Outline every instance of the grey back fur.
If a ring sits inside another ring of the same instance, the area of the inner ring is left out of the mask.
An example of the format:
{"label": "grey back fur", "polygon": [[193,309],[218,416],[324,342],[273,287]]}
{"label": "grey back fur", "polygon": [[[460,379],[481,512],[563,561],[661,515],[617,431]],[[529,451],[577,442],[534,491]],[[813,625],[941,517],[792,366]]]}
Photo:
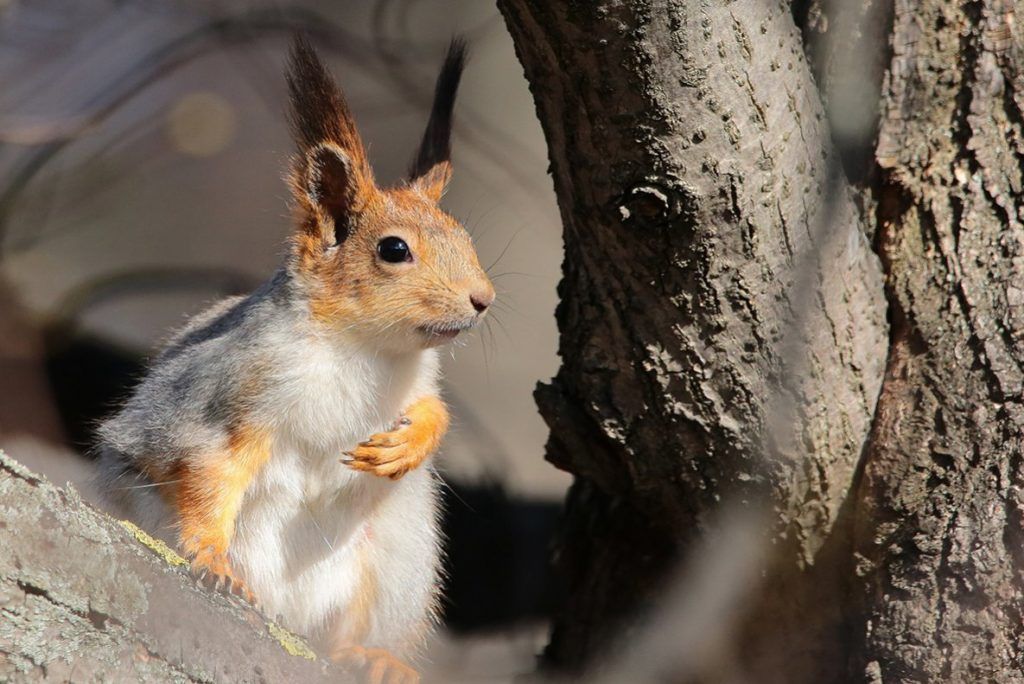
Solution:
{"label": "grey back fur", "polygon": [[98,428],[99,473],[98,486],[113,504],[137,510],[138,490],[154,484],[144,473],[167,471],[171,465],[199,451],[226,447],[233,421],[255,409],[247,404],[256,393],[268,362],[268,349],[282,332],[294,328],[300,316],[294,291],[297,286],[286,270],[279,270],[274,277],[250,295],[225,299],[194,318],[170,340],[120,410]]}

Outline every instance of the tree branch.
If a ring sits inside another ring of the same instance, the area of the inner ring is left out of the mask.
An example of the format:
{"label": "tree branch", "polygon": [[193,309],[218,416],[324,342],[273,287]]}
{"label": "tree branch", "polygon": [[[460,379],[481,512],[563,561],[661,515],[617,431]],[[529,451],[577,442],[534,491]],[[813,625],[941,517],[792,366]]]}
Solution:
{"label": "tree branch", "polygon": [[127,521],[118,522],[87,505],[71,487],[58,489],[0,451],[0,681],[92,681],[102,676],[104,680],[207,682],[348,681],[351,674],[318,658],[301,639],[287,632],[238,599],[204,590],[189,574],[186,560]]}

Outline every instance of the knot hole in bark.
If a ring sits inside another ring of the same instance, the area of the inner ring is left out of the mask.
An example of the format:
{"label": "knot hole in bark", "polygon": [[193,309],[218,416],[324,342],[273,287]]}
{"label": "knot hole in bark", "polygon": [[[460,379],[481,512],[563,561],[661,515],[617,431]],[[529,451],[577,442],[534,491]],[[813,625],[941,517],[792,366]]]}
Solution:
{"label": "knot hole in bark", "polygon": [[696,211],[696,199],[694,193],[686,187],[662,180],[644,179],[631,185],[628,190],[619,197],[616,203],[619,216],[625,225],[648,229],[662,227],[680,222],[687,227],[693,226]]}

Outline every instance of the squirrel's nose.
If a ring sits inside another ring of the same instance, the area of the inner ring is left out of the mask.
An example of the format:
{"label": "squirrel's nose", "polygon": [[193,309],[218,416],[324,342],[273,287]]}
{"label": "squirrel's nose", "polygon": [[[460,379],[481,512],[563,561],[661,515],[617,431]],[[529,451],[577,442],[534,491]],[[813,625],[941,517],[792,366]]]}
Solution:
{"label": "squirrel's nose", "polygon": [[495,298],[495,294],[493,290],[489,290],[485,291],[481,291],[470,294],[470,301],[477,313],[483,313],[493,302]]}

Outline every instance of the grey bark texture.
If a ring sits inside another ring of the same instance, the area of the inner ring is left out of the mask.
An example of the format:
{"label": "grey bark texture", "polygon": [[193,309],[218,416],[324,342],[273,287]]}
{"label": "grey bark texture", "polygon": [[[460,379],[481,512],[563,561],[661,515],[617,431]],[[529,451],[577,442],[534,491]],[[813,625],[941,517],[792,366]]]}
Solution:
{"label": "grey bark texture", "polygon": [[58,489],[0,452],[0,682],[109,682],[327,682],[352,681],[351,674],[316,658],[305,644],[239,600],[202,589],[188,571],[184,561],[136,528],[125,526],[85,504],[71,488]]}
{"label": "grey bark texture", "polygon": [[[751,622],[804,619],[792,601],[818,602],[833,592],[794,592],[799,585],[821,587],[819,566],[835,577],[830,548],[874,414],[888,343],[882,273],[828,138],[822,105],[788,3],[764,2],[640,1],[586,5],[542,0],[502,0],[499,4],[515,40],[549,144],[552,172],[564,223],[566,254],[559,312],[562,366],[552,384],[539,387],[536,399],[552,431],[546,457],[577,476],[569,496],[558,554],[570,591],[546,657],[555,666],[576,670],[601,651],[624,618],[659,601],[666,570],[681,557],[723,506],[767,505],[766,536],[773,550],[765,605],[751,606]],[[774,639],[755,639],[749,658],[783,661],[815,650],[817,618],[801,626],[787,653]],[[809,605],[834,623],[839,606]]]}
{"label": "grey bark texture", "polygon": [[861,488],[856,538],[863,603],[860,614],[864,645],[853,663],[867,681],[1024,681],[1024,504],[1021,436],[1024,431],[1024,227],[1021,222],[1024,82],[1024,35],[1012,1],[984,0],[961,3],[896,1],[891,35],[892,59],[885,77],[877,148],[879,249],[886,264],[894,324],[889,363]]}
{"label": "grey bark texture", "polygon": [[[645,612],[664,598],[667,578],[724,507],[767,505],[764,533],[771,550],[760,584],[735,633],[734,658],[751,681],[1024,681],[1024,502],[1021,491],[1024,367],[1024,234],[1022,228],[1021,24],[1011,2],[877,2],[646,0],[588,3],[499,0],[544,126],[567,246],[559,312],[562,365],[554,381],[537,389],[538,404],[552,431],[546,457],[575,475],[555,553],[569,591],[544,658],[549,667],[576,672],[603,659],[616,634],[628,634]],[[869,134],[859,139],[837,124],[864,97]],[[847,61],[857,59],[862,73],[851,99]],[[722,679],[712,666],[696,678]],[[831,120],[842,155],[833,151]]]}

